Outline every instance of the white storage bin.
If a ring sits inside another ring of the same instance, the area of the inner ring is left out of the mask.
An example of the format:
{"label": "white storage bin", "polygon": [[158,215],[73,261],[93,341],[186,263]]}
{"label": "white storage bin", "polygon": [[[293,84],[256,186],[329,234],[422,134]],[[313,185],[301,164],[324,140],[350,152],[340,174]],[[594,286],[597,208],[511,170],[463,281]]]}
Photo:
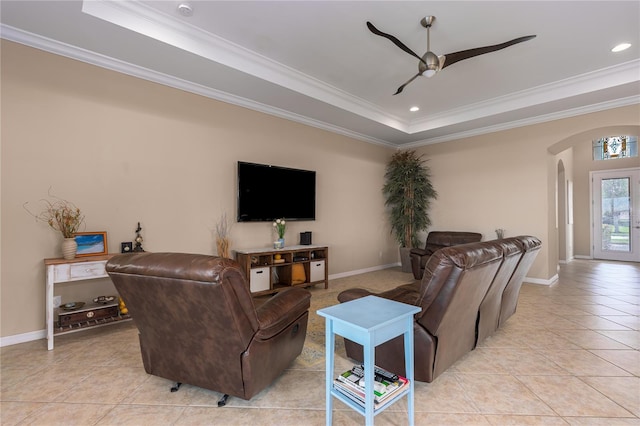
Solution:
{"label": "white storage bin", "polygon": [[265,291],[270,289],[270,267],[263,267],[261,268],[257,268],[251,269],[250,278],[250,291],[253,292]]}
{"label": "white storage bin", "polygon": [[310,263],[310,282],[313,282],[325,280],[325,260],[312,260]]}

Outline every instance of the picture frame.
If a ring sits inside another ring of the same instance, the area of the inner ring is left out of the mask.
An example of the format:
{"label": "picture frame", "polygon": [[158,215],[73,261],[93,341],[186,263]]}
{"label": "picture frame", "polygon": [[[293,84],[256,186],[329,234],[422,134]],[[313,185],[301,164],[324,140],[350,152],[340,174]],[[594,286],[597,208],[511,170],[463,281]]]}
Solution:
{"label": "picture frame", "polygon": [[80,232],[74,234],[74,238],[77,244],[77,257],[103,255],[108,254],[107,233],[105,232]]}

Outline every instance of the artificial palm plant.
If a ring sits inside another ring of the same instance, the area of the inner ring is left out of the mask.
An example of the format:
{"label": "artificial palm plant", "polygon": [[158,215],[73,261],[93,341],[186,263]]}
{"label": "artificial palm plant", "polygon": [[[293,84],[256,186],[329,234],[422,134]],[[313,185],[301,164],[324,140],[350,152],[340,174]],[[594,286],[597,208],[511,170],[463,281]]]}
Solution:
{"label": "artificial palm plant", "polygon": [[415,150],[397,151],[391,158],[387,166],[385,176],[386,181],[383,187],[383,192],[386,199],[385,204],[390,207],[390,219],[392,231],[401,247],[411,248],[419,246],[418,232],[428,229],[431,223],[428,212],[432,200],[437,198],[437,194],[430,180],[430,171],[422,157],[416,154]]}

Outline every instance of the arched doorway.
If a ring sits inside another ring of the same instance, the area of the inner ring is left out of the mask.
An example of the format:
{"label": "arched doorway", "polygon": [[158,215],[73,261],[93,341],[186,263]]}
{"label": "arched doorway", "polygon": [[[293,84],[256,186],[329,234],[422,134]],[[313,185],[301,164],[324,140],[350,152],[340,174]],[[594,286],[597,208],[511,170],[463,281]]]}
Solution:
{"label": "arched doorway", "polygon": [[591,182],[590,172],[611,169],[638,167],[638,157],[612,161],[593,161],[592,141],[610,135],[639,135],[640,125],[623,125],[597,128],[574,134],[549,146],[548,151],[551,155],[552,162],[549,169],[549,190],[554,191],[553,181],[556,183],[555,188],[556,194],[549,192],[549,200],[555,203],[556,221],[549,223],[549,242],[557,251],[557,263],[567,262],[573,259],[593,259],[593,228]]}

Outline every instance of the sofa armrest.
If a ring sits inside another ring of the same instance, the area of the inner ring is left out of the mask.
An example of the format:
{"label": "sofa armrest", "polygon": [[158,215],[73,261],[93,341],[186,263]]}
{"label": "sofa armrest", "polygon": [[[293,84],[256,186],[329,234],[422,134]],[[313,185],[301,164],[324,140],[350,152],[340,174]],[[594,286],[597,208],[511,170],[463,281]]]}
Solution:
{"label": "sofa armrest", "polygon": [[269,339],[284,329],[307,311],[310,306],[310,299],[311,295],[309,291],[301,288],[290,288],[275,295],[256,310],[259,326],[260,328],[256,336],[261,339]]}

